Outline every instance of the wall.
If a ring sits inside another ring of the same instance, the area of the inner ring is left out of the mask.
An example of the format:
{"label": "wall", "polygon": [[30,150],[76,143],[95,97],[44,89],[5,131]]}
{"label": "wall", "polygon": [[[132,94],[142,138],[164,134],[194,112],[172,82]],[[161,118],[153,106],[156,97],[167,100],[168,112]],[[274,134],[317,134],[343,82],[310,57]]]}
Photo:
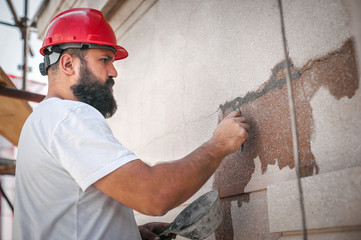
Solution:
{"label": "wall", "polygon": [[[224,222],[210,239],[300,239],[301,230],[299,202],[293,156],[287,93],[286,89],[279,9],[277,1],[250,1],[228,0],[193,1],[189,0],[176,1],[160,0],[144,1],[125,1],[113,11],[109,21],[116,30],[119,43],[129,51],[129,58],[116,63],[118,74],[115,93],[119,106],[118,111],[109,123],[117,138],[149,164],[181,158],[209,139],[218,122],[235,106],[239,106],[252,127],[250,140],[245,145],[245,150],[227,157],[210,181],[192,198],[183,205],[161,218],[151,218],[136,213],[138,223],[156,220],[172,221],[178,212],[199,195],[216,187],[221,193]],[[360,184],[361,96],[354,44],[360,40],[354,37],[351,25],[350,2],[338,0],[330,1],[284,1],[284,16],[286,33],[292,66],[292,85],[294,89],[302,180],[304,191],[307,225],[310,239],[358,239],[361,235],[361,193]],[[65,1],[73,6],[82,6],[83,1]]]}

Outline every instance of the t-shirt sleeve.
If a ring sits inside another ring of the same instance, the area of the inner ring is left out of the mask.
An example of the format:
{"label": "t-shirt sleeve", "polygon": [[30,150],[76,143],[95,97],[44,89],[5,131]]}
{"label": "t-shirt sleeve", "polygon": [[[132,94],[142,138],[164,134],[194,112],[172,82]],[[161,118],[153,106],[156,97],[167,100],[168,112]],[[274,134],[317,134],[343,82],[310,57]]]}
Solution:
{"label": "t-shirt sleeve", "polygon": [[82,106],[71,111],[68,115],[59,125],[54,133],[51,143],[51,149],[54,159],[71,175],[81,188],[84,191],[95,182],[125,164],[133,160],[138,159],[136,155],[123,146],[113,135],[107,123],[101,114],[89,106]]}

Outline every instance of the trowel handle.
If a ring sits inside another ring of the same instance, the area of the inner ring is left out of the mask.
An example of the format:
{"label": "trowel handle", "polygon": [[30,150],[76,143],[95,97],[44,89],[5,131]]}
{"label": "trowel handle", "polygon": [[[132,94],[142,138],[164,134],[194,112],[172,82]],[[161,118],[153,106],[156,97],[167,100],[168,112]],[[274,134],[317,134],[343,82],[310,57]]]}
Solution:
{"label": "trowel handle", "polygon": [[156,234],[162,239],[164,239],[169,237],[173,234],[172,233],[170,229],[172,225],[172,223],[171,223],[158,230],[153,232]]}

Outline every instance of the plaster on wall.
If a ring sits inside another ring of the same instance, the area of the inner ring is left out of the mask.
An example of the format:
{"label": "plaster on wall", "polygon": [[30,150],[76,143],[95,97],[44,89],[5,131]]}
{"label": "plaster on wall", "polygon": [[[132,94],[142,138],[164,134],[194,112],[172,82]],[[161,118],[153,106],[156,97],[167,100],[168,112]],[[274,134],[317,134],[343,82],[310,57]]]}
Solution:
{"label": "plaster on wall", "polygon": [[[216,172],[214,186],[219,189],[222,197],[237,195],[245,192],[245,187],[249,184],[248,191],[265,188],[269,184],[276,183],[282,181],[284,176],[289,177],[289,169],[294,167],[292,156],[289,152],[292,147],[290,132],[288,109],[283,106],[288,104],[283,81],[285,75],[277,65],[273,70],[273,74],[268,82],[264,84],[255,92],[250,92],[243,98],[237,98],[221,106],[225,115],[229,113],[234,105],[241,106],[243,112],[247,119],[251,119],[252,128],[250,141],[245,144],[245,149],[243,153],[239,152],[228,157]],[[357,73],[352,41],[348,40],[341,48],[315,60],[310,61],[301,69],[293,68],[293,73],[295,77],[292,82],[294,91],[298,124],[301,167],[301,176],[308,176],[318,172],[319,166],[311,150],[311,137],[314,132],[313,123],[315,118],[312,114],[311,101],[316,94],[321,90],[322,99],[322,103],[330,97],[338,102],[343,99],[339,106],[343,106],[342,103],[350,103],[348,108],[346,104],[344,122],[349,123],[348,130],[344,134],[353,136],[356,145],[360,138],[358,134],[360,123],[359,117],[350,110],[350,106],[357,107],[359,95],[355,95],[359,86],[359,78]],[[226,217],[223,227],[229,232],[234,223],[239,225],[237,217],[226,218],[235,211],[229,203],[229,198],[222,199],[222,204]],[[272,178],[272,173],[266,177],[255,173],[258,158],[261,163],[262,174],[267,173],[269,164],[275,164],[281,169],[287,167],[286,173],[282,170],[284,175],[280,174],[280,178]],[[333,159],[323,160],[339,162],[340,155],[344,154],[345,158],[349,158],[349,151],[345,148],[338,150],[339,154]],[[323,139],[327,147],[316,145],[318,149],[330,149],[328,138]],[[217,239],[233,239],[233,235],[228,232],[228,236],[219,235]],[[332,128],[332,124],[339,125],[337,121],[331,121],[321,133],[328,131],[327,127]],[[332,108],[329,115],[332,119],[332,113],[337,112]],[[335,164],[346,168],[347,164],[347,159],[345,164]],[[355,165],[359,164],[359,160],[352,159]],[[252,176],[257,178],[250,184]],[[336,170],[329,166],[328,171]],[[320,115],[325,116],[322,110]],[[322,126],[322,117],[321,122],[318,126]],[[359,148],[354,151],[359,153]],[[332,106],[332,102],[326,105]],[[319,107],[313,106],[319,111]],[[244,199],[246,203],[250,199]],[[333,136],[331,131],[329,136]]]}
{"label": "plaster on wall", "polygon": [[[215,176],[215,186],[220,192],[221,197],[229,196],[243,193],[245,187],[250,180],[255,169],[254,160],[258,155],[261,162],[262,175],[266,173],[268,165],[273,165],[277,163],[279,168],[282,169],[287,166],[294,169],[291,134],[287,94],[282,62],[273,68],[273,73],[268,81],[256,91],[247,93],[245,97],[239,97],[221,106],[225,117],[232,109],[232,105],[241,107],[243,114],[251,125],[250,138],[245,144],[245,151],[236,153],[229,156],[222,163]],[[300,69],[293,68],[291,73],[294,77],[292,82],[294,94],[297,119],[299,149],[300,153],[300,170],[301,176],[309,176],[319,172],[319,167],[311,150],[311,138],[313,131],[313,117],[310,101],[318,90],[322,87],[327,89],[332,96],[338,100],[343,97],[353,98],[359,86],[359,82],[352,41],[348,40],[341,48],[318,59],[312,60]]]}

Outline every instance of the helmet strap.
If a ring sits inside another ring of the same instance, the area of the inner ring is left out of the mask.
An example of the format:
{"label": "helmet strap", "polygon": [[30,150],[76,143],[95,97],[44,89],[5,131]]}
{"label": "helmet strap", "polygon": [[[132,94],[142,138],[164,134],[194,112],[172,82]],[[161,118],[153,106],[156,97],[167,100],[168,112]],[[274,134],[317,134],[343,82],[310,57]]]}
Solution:
{"label": "helmet strap", "polygon": [[54,52],[48,55],[44,55],[44,62],[42,63],[40,63],[39,68],[42,75],[45,76],[47,75],[48,68],[53,64],[57,62],[58,61],[61,54],[61,53]]}

